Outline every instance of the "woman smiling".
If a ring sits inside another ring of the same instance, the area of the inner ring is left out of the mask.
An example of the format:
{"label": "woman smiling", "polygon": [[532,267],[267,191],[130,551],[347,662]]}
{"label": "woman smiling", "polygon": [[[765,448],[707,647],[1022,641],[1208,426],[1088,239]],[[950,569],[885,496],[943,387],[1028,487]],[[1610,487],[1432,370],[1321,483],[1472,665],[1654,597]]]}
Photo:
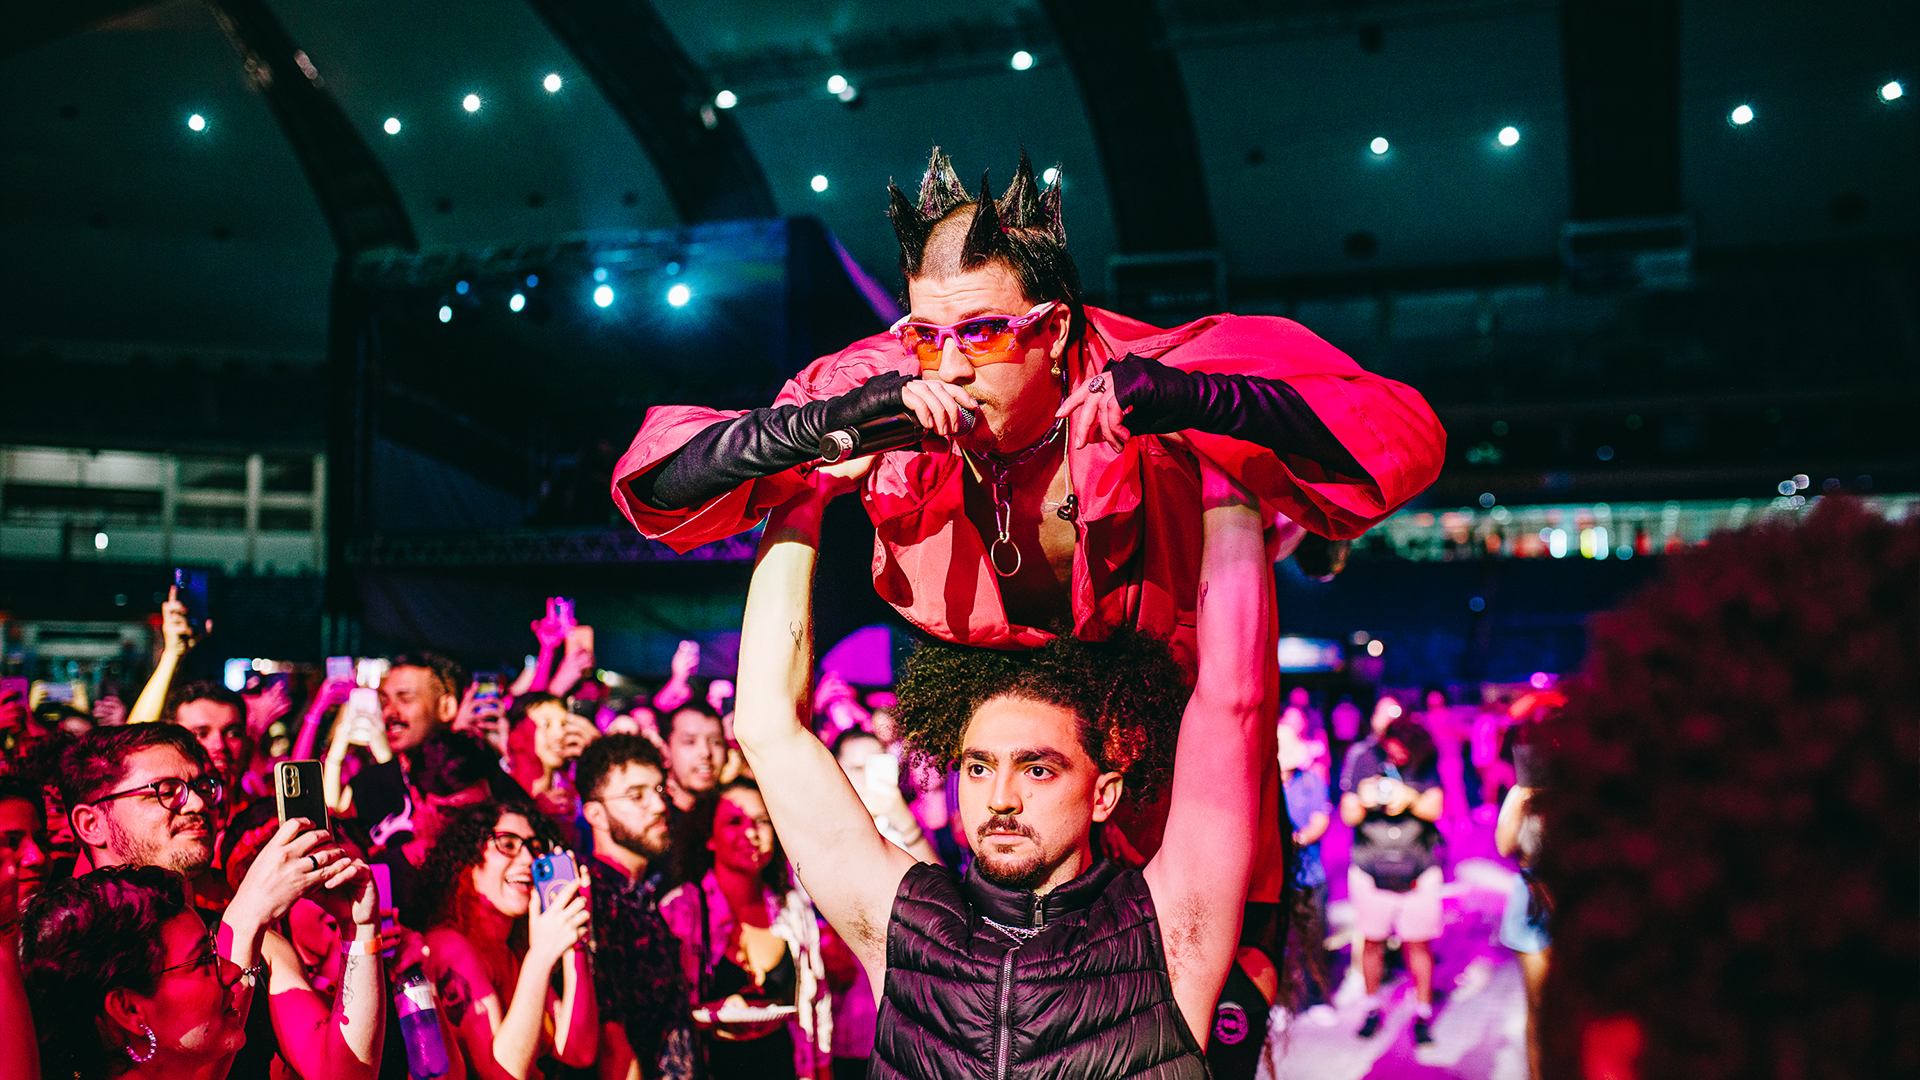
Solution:
{"label": "woman smiling", "polygon": [[[578,885],[563,885],[543,910],[534,902],[532,876],[534,859],[558,846],[558,830],[530,805],[505,805],[489,802],[464,809],[448,823],[422,869],[423,898],[428,914],[426,971],[438,989],[439,1006],[454,1027],[471,1073],[486,1080],[523,1080],[536,1075],[536,1061],[549,1056],[562,1065],[583,1068],[593,1065],[597,1050],[598,1012],[585,950],[578,946],[590,936],[588,907]],[[554,968],[562,972],[560,992],[550,989]]]}

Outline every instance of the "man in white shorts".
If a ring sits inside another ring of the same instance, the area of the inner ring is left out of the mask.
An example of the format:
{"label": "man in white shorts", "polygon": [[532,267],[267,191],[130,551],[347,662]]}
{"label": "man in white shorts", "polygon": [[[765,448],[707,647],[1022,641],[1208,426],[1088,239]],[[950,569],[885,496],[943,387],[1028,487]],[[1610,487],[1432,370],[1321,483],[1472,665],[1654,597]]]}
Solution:
{"label": "man in white shorts", "polygon": [[1434,823],[1443,813],[1444,801],[1431,738],[1417,722],[1404,717],[1391,723],[1379,738],[1378,749],[1362,749],[1343,771],[1340,813],[1343,822],[1356,829],[1348,884],[1355,915],[1355,933],[1364,939],[1360,962],[1370,1010],[1358,1034],[1365,1039],[1377,1033],[1384,1019],[1379,992],[1383,976],[1386,938],[1398,936],[1416,991],[1415,1043],[1430,1043],[1433,959],[1428,943],[1441,934],[1443,871],[1433,852],[1440,835]]}

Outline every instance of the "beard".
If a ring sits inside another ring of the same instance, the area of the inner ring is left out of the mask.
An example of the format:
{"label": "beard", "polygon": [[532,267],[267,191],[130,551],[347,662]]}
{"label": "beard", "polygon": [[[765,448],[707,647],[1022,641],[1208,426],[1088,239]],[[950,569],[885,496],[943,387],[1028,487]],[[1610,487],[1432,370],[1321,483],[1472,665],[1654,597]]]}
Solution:
{"label": "beard", "polygon": [[[975,860],[983,877],[991,883],[1011,890],[1031,892],[1045,882],[1057,868],[1057,863],[1049,860],[1033,830],[1010,816],[993,816],[976,830],[978,842],[974,850]],[[994,839],[988,835],[989,830],[1014,833],[1031,841],[1035,848],[1026,854],[1003,855],[990,851],[987,846]]]}
{"label": "beard", "polygon": [[[210,839],[193,840],[173,837],[170,828],[167,836],[158,840],[145,837],[136,837],[122,828],[110,815],[106,820],[108,836],[108,850],[121,860],[123,865],[138,866],[156,866],[190,878],[207,867],[213,858]],[[199,821],[207,827],[207,836],[212,837],[211,823],[201,816]]]}
{"label": "beard", "polygon": [[608,835],[619,847],[650,861],[659,858],[669,850],[671,843],[671,832],[657,844],[649,839],[647,830],[631,831],[618,819],[608,814]]}

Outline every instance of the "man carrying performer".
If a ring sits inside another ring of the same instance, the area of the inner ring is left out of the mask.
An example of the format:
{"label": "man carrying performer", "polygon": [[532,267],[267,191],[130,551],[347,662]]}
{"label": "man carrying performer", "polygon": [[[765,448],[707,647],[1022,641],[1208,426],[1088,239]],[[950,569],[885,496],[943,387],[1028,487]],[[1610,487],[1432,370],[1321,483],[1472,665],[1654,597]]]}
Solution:
{"label": "man carrying performer", "polygon": [[[969,193],[937,149],[914,201],[892,188],[890,214],[899,241],[910,313],[892,328],[815,362],[790,381],[771,407],[742,413],[683,406],[654,408],[615,473],[614,499],[642,533],[684,550],[747,530],[806,487],[824,436],[910,414],[929,438],[877,457],[861,493],[877,533],[872,574],[876,591],[915,626],[944,641],[1002,649],[1037,649],[1059,632],[1097,642],[1128,626],[1165,639],[1191,674],[1200,547],[1199,469],[1210,463],[1253,494],[1264,522],[1279,526],[1272,553],[1282,558],[1307,530],[1335,540],[1357,536],[1433,482],[1444,456],[1444,433],[1423,399],[1408,386],[1373,375],[1296,323],[1277,318],[1216,315],[1167,331],[1085,304],[1063,230],[1059,182],[1041,189],[1025,156],[1003,197]],[[1263,780],[1260,870],[1250,897],[1271,920],[1285,884],[1277,766]],[[1120,815],[1127,840],[1108,849],[1146,857],[1157,851],[1164,808],[1129,800]],[[1278,711],[1277,659],[1269,646],[1259,659],[1267,678],[1264,762],[1276,759],[1271,724]]]}
{"label": "man carrying performer", "polygon": [[[959,815],[975,859],[964,880],[917,860],[884,838],[831,754],[806,725],[813,662],[810,606],[821,519],[827,500],[872,459],[814,473],[815,486],[772,511],[743,620],[735,731],[806,890],[882,990],[873,1077],[973,1077],[989,1061],[996,1075],[1205,1077],[1204,1044],[1239,938],[1241,905],[1251,874],[1262,772],[1262,660],[1273,595],[1261,517],[1247,493],[1210,462],[1199,465],[1203,546],[1195,576],[1199,678],[1191,694],[1167,644],[1127,627],[1096,643],[1061,636],[1027,652],[932,644],[921,647],[901,684],[898,722],[912,752],[959,771]],[[1141,871],[1096,857],[1093,836],[1131,784],[1169,784],[1165,842]]]}

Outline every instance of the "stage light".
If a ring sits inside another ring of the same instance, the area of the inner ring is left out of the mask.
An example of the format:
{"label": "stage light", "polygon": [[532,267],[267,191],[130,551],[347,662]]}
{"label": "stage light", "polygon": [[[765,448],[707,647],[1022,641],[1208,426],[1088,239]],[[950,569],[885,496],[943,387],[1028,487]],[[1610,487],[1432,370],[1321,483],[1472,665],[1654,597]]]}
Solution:
{"label": "stage light", "polygon": [[849,85],[834,95],[839,101],[845,104],[852,105],[859,99],[860,94],[858,89],[851,85]]}
{"label": "stage light", "polygon": [[1479,498],[1479,505],[1483,508],[1492,508],[1497,501],[1496,496],[1490,492],[1482,494]]}
{"label": "stage light", "polygon": [[477,94],[470,93],[463,98],[462,106],[468,113],[477,113],[481,107],[481,100]]}
{"label": "stage light", "polygon": [[1745,126],[1754,120],[1755,116],[1753,108],[1747,104],[1742,104],[1735,107],[1729,114],[1729,122],[1734,126]]}
{"label": "stage light", "polygon": [[1475,612],[1480,612],[1484,610],[1486,606],[1486,602],[1484,598],[1480,596],[1474,596],[1469,599],[1468,603],[1469,609]]}
{"label": "stage light", "polygon": [[197,113],[190,115],[187,121],[188,128],[195,132],[203,131],[207,126],[207,120],[203,115]]}
{"label": "stage light", "polygon": [[461,280],[456,283],[455,288],[456,293],[460,295],[466,295],[470,290],[470,283],[464,280]]}
{"label": "stage light", "polygon": [[1797,486],[1791,479],[1780,482],[1777,486],[1776,489],[1781,496],[1791,496],[1797,490]]}
{"label": "stage light", "polygon": [[1034,58],[1031,53],[1025,50],[1020,50],[1013,54],[1010,61],[1012,69],[1016,71],[1025,71],[1031,69],[1034,63]]}
{"label": "stage light", "polygon": [[104,550],[108,547],[109,541],[108,534],[103,531],[95,533],[93,540],[96,550]]}
{"label": "stage light", "polygon": [[714,105],[721,109],[730,109],[738,105],[738,97],[733,91],[724,89],[715,94]]}
{"label": "stage light", "polygon": [[523,310],[525,306],[526,300],[522,293],[516,292],[510,298],[508,304],[510,310],[517,313]]}
{"label": "stage light", "polygon": [[1892,102],[1898,100],[1904,96],[1904,88],[1901,82],[1894,80],[1886,83],[1879,88],[1878,95],[1885,102]]}
{"label": "stage light", "polygon": [[843,75],[835,74],[828,79],[826,85],[827,92],[836,96],[845,92],[851,84]]}
{"label": "stage light", "polygon": [[402,129],[402,122],[396,117],[388,117],[384,123],[383,128],[388,135],[397,135]]}
{"label": "stage light", "polygon": [[443,305],[439,308],[438,315],[439,321],[444,324],[449,323],[454,315],[451,307],[447,305]]}
{"label": "stage light", "polygon": [[1796,490],[1804,490],[1810,486],[1810,477],[1806,474],[1795,474],[1792,479],[1795,486]]}
{"label": "stage light", "polygon": [[1044,183],[1050,185],[1056,183],[1059,178],[1059,170],[1053,167],[1049,167],[1043,172],[1042,177]]}
{"label": "stage light", "polygon": [[1497,137],[1501,147],[1514,147],[1520,140],[1520,133],[1517,127],[1507,126],[1501,129]]}
{"label": "stage light", "polygon": [[529,274],[525,279],[525,285],[529,288],[537,287],[539,283],[539,276],[534,274]]}
{"label": "stage light", "polygon": [[597,282],[605,282],[608,278],[608,271],[603,267],[596,267],[593,273],[593,279]]}
{"label": "stage light", "polygon": [[1390,147],[1389,141],[1383,137],[1375,137],[1370,144],[1370,151],[1377,156],[1386,154]]}
{"label": "stage light", "polygon": [[1609,445],[1603,445],[1596,449],[1596,457],[1601,461],[1610,461],[1614,456],[1614,449]]}
{"label": "stage light", "polygon": [[601,285],[595,289],[592,295],[594,303],[601,308],[608,308],[614,302],[615,296],[613,289],[609,286]]}
{"label": "stage light", "polygon": [[1552,680],[1552,676],[1544,672],[1535,672],[1530,676],[1529,683],[1534,690],[1546,690],[1551,684]]}
{"label": "stage light", "polygon": [[1377,639],[1368,642],[1365,649],[1370,657],[1378,657],[1382,656],[1385,650],[1384,643]]}
{"label": "stage light", "polygon": [[829,188],[829,179],[823,174],[817,174],[810,180],[810,185],[813,191],[817,193],[823,193]]}
{"label": "stage light", "polygon": [[1548,531],[1547,539],[1549,552],[1552,558],[1559,559],[1566,557],[1568,550],[1568,539],[1566,530],[1555,528]]}
{"label": "stage light", "polygon": [[691,298],[691,289],[683,283],[676,283],[669,288],[666,294],[666,300],[672,306],[677,308],[685,306]]}
{"label": "stage light", "polygon": [[563,87],[563,81],[560,75],[556,73],[549,73],[543,80],[542,84],[545,90],[550,93],[556,93]]}

